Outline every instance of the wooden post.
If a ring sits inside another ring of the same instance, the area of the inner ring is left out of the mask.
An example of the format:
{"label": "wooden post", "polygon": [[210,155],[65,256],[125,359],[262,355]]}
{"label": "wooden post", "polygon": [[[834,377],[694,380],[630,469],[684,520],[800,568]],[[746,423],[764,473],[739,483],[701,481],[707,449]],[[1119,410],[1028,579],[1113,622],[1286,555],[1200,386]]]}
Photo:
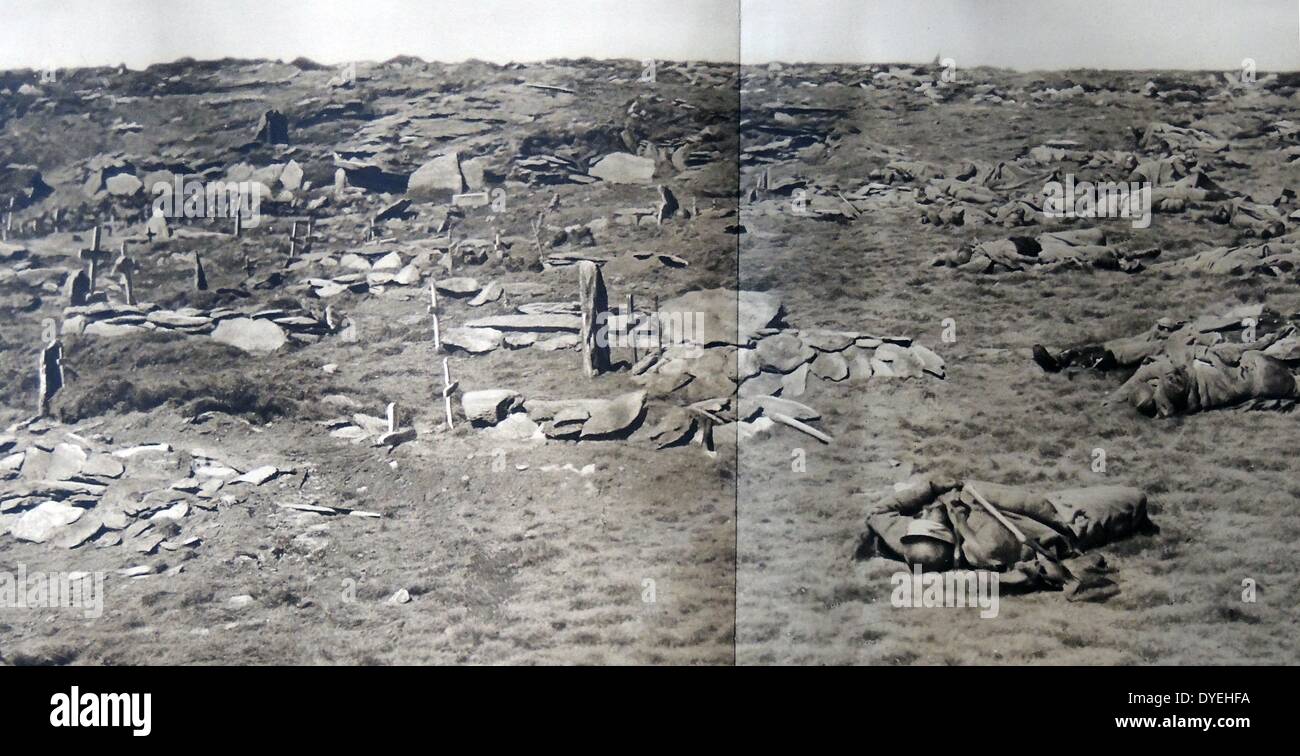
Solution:
{"label": "wooden post", "polygon": [[444,383],[443,394],[447,425],[449,430],[454,429],[451,400],[450,397],[454,389],[451,383],[449,374],[448,359],[444,356],[443,361]]}
{"label": "wooden post", "polygon": [[656,353],[659,358],[662,358],[663,351],[662,344],[662,334],[661,325],[659,314],[659,299],[657,294],[654,299],[654,311],[653,316],[655,320],[655,330]]}
{"label": "wooden post", "polygon": [[578,286],[581,311],[581,338],[583,358],[583,368],[589,378],[607,370],[610,364],[608,340],[602,344],[598,338],[600,326],[607,323],[608,313],[608,296],[599,266],[595,262],[584,260],[578,263],[579,282]]}
{"label": "wooden post", "polygon": [[394,433],[397,429],[397,422],[395,404],[394,402],[389,402],[386,408],[387,430],[388,434]]}
{"label": "wooden post", "polygon": [[236,208],[234,220],[234,238],[242,238],[242,213]]}
{"label": "wooden post", "polygon": [[637,332],[635,314],[634,295],[629,292],[628,299],[627,313],[625,319],[624,333],[628,336],[631,343],[632,355],[632,365],[637,364],[638,351],[637,348]]}
{"label": "wooden post", "polygon": [[430,278],[430,291],[431,301],[429,309],[432,316],[435,351],[441,351],[440,331],[438,309],[438,301],[434,279]]}

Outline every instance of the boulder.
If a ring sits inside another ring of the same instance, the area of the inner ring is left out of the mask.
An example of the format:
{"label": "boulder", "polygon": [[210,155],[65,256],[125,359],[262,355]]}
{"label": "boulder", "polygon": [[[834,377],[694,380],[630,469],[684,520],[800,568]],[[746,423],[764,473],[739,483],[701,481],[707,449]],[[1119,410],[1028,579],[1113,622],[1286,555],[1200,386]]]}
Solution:
{"label": "boulder", "polygon": [[438,292],[457,297],[471,296],[480,291],[480,286],[476,279],[469,277],[453,277],[435,281],[434,285]]}
{"label": "boulder", "polygon": [[809,371],[809,366],[804,364],[788,374],[781,377],[781,395],[784,397],[795,397],[802,396],[806,390],[807,378]]}
{"label": "boulder", "polygon": [[388,270],[400,270],[403,266],[403,261],[400,255],[396,252],[390,252],[372,264],[371,269],[375,271]]}
{"label": "boulder", "polygon": [[651,182],[655,171],[655,161],[650,158],[639,157],[628,153],[612,153],[600,159],[588,171],[589,175],[612,183],[633,184],[646,184]]}
{"label": "boulder", "polygon": [[582,440],[593,439],[620,438],[626,436],[644,417],[646,392],[640,391],[627,393],[610,400],[594,402],[587,408],[591,415],[582,427],[581,436]]}
{"label": "boulder", "polygon": [[499,300],[502,295],[504,290],[500,283],[496,281],[492,281],[477,294],[472,300],[468,302],[469,306],[478,307]]}
{"label": "boulder", "polygon": [[916,357],[920,362],[924,371],[942,379],[945,377],[945,364],[942,358],[941,358],[931,350],[919,344],[913,344],[909,349],[912,355]]}
{"label": "boulder", "polygon": [[827,352],[841,352],[854,345],[861,335],[856,332],[850,332],[815,330],[800,330],[798,334],[802,341],[817,350]]}
{"label": "boulder", "polygon": [[230,345],[250,353],[269,353],[282,347],[287,342],[287,335],[282,328],[269,320],[245,318],[233,318],[221,321],[212,333],[212,338],[218,342]]}
{"label": "boulder", "polygon": [[501,331],[492,328],[472,327],[459,327],[449,329],[442,333],[441,338],[442,344],[449,349],[462,351],[473,354],[478,354],[493,351],[501,345],[504,335]]}
{"label": "boulder", "polygon": [[787,374],[813,359],[817,354],[816,350],[806,345],[796,336],[785,332],[767,337],[759,341],[757,347],[757,355],[763,370]]}
{"label": "boulder", "polygon": [[683,407],[672,407],[650,432],[650,437],[659,449],[685,444],[694,436],[697,426],[697,417]]}
{"label": "boulder", "polygon": [[518,405],[520,397],[517,392],[505,389],[490,389],[464,392],[461,398],[462,408],[467,419],[475,426],[485,426],[494,425],[505,418]]}
{"label": "boulder", "polygon": [[743,346],[757,336],[757,332],[770,326],[781,314],[781,303],[776,297],[762,292],[738,291],[720,288],[694,291],[662,302],[657,316],[664,345],[691,343],[704,345],[717,344],[731,344]]}
{"label": "boulder", "polygon": [[105,182],[105,187],[109,194],[119,197],[132,197],[139,193],[143,186],[143,182],[133,174],[127,173],[120,173],[108,178]]}
{"label": "boulder", "polygon": [[255,468],[231,480],[229,484],[247,483],[255,486],[259,486],[276,476],[279,472],[278,467],[267,465]]}
{"label": "boulder", "polygon": [[872,372],[874,376],[904,378],[923,377],[925,366],[920,357],[910,349],[886,343],[876,349],[871,361]]}
{"label": "boulder", "polygon": [[461,171],[459,154],[454,152],[433,158],[421,166],[408,178],[407,193],[414,198],[444,201],[449,201],[453,195],[465,192],[465,182]]}
{"label": "boulder", "polygon": [[542,438],[542,434],[539,425],[522,412],[514,412],[484,431],[494,438],[502,440],[523,441]]}
{"label": "boulder", "polygon": [[279,181],[284,188],[290,191],[296,191],[301,188],[304,176],[304,172],[302,168],[296,161],[290,160],[285,166],[279,177]]}
{"label": "boulder", "polygon": [[65,527],[75,522],[86,512],[81,508],[54,501],[47,501],[24,513],[11,525],[10,534],[20,540],[43,543],[52,537]]}
{"label": "boulder", "polygon": [[546,351],[557,351],[567,349],[574,349],[578,347],[580,343],[580,337],[574,333],[564,333],[549,338],[538,340],[535,345],[539,350]]}
{"label": "boulder", "polygon": [[846,379],[849,375],[849,368],[845,357],[839,352],[829,351],[831,352],[820,352],[812,363],[811,368],[812,373],[824,379],[832,381],[840,381]]}

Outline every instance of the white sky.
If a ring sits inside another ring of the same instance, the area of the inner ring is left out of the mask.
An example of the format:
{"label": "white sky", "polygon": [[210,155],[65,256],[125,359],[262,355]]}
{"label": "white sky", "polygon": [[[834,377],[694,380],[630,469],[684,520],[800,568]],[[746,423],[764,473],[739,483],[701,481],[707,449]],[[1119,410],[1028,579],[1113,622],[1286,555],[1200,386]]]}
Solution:
{"label": "white sky", "polygon": [[953,58],[958,66],[990,65],[1024,70],[1073,68],[1229,70],[1239,68],[1244,58],[1253,58],[1260,70],[1300,70],[1300,0],[743,0],[743,47],[745,62],[791,61],[844,62],[928,62],[938,55]]}
{"label": "white sky", "polygon": [[1231,70],[1252,57],[1261,71],[1300,69],[1300,0],[833,0],[0,0],[0,68],[129,64],[133,68],[183,57],[312,58],[324,63],[385,59],[402,53],[445,62],[476,58],[498,62],[568,57],[736,60],[742,37],[744,62],[794,61],[835,62],[929,61],[937,54],[956,59],[958,66],[992,65],[1023,69],[1084,68],[1196,68]]}

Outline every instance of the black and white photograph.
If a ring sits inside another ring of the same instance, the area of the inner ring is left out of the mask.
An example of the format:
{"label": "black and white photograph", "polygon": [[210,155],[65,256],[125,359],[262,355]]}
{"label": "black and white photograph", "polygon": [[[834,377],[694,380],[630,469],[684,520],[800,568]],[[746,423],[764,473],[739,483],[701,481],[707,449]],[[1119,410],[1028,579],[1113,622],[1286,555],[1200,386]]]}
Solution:
{"label": "black and white photograph", "polygon": [[[1153,668],[1291,666],[1298,662],[1300,505],[1300,4],[1285,0],[1038,3],[1019,0],[408,0],[170,3],[151,0],[1,0],[0,29],[0,666],[52,668],[558,666]],[[1182,688],[1115,681],[1116,715],[1214,705],[1208,728],[1251,727],[1245,674],[1206,699]],[[49,702],[50,727],[73,726],[109,705],[77,690]],[[973,686],[976,674],[948,670],[943,686]]]}

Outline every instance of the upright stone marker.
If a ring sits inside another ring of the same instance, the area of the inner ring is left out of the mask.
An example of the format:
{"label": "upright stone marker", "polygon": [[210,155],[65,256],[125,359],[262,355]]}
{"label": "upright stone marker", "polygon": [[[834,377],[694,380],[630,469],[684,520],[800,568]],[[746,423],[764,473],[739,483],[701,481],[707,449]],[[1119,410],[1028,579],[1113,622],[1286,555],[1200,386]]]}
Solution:
{"label": "upright stone marker", "polygon": [[66,291],[69,307],[81,307],[88,304],[91,292],[89,276],[84,269],[79,269],[68,277]]}
{"label": "upright stone marker", "polygon": [[121,245],[121,254],[115,264],[115,272],[122,277],[123,286],[125,290],[126,304],[131,305],[137,304],[134,291],[134,275],[139,269],[135,260],[127,255],[127,244],[124,240]]}
{"label": "upright stone marker", "polygon": [[62,363],[62,343],[56,339],[48,344],[41,352],[38,364],[39,376],[38,417],[44,417],[48,415],[50,401],[63,385],[64,381],[64,375]]}
{"label": "upright stone marker", "polygon": [[193,278],[195,289],[199,291],[206,291],[208,287],[206,276],[201,260],[199,252],[196,250],[194,254],[194,263]]}
{"label": "upright stone marker", "polygon": [[583,366],[588,377],[592,377],[608,369],[610,364],[608,339],[597,339],[601,324],[606,323],[608,316],[608,295],[599,266],[591,261],[584,260],[578,263],[579,283],[579,299],[581,307],[581,328],[580,333],[583,355]]}

